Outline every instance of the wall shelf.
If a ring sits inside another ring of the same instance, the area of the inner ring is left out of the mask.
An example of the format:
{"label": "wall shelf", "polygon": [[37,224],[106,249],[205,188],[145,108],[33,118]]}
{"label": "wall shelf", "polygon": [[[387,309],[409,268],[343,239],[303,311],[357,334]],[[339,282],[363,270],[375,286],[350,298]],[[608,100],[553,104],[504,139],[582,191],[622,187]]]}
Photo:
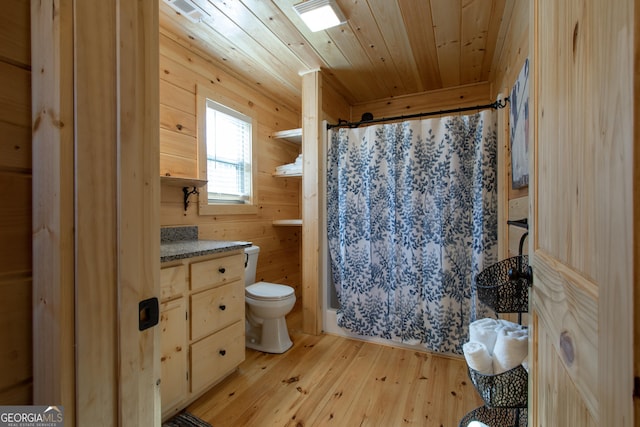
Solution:
{"label": "wall shelf", "polygon": [[202,180],[194,178],[190,178],[167,176],[160,176],[161,180],[161,184],[165,184],[171,186],[184,188],[185,187],[192,187],[199,188],[206,185],[208,181],[206,180]]}
{"label": "wall shelf", "polygon": [[192,178],[187,178],[167,176],[161,176],[161,184],[164,184],[175,187],[181,187],[183,191],[183,200],[185,215],[189,204],[189,196],[193,194],[199,194],[198,188],[202,187],[206,185],[208,181]]}
{"label": "wall shelf", "polygon": [[302,226],[302,219],[286,219],[282,220],[273,220],[272,224],[275,226]]}
{"label": "wall shelf", "polygon": [[274,132],[270,135],[274,139],[281,139],[299,144],[301,144],[302,140],[302,128],[296,128],[298,129],[293,129]]}
{"label": "wall shelf", "polygon": [[[295,129],[292,129],[274,132],[271,134],[271,138],[284,140],[295,143],[300,144],[302,143],[302,128]],[[272,224],[275,226],[293,226],[298,227],[302,226],[302,219],[285,219],[281,220],[273,220]],[[294,177],[298,178],[302,177],[302,172],[286,173],[280,173],[274,172],[272,176],[280,178]]]}
{"label": "wall shelf", "polygon": [[302,177],[302,173],[273,173],[272,176],[281,178],[294,177]]}

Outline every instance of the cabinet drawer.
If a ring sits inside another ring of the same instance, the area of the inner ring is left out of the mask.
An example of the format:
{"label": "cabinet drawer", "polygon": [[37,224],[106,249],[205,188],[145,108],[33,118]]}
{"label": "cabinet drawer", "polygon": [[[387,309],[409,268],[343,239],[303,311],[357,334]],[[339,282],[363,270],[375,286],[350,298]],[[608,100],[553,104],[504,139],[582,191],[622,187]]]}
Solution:
{"label": "cabinet drawer", "polygon": [[191,289],[194,290],[210,286],[220,285],[244,278],[244,258],[242,254],[238,254],[209,260],[197,262],[190,264],[191,282]]}
{"label": "cabinet drawer", "polygon": [[214,288],[195,294],[191,296],[191,339],[196,340],[213,332],[244,318],[244,284],[238,281],[226,285]]}
{"label": "cabinet drawer", "polygon": [[245,359],[245,354],[244,321],[239,321],[216,333],[207,337],[196,343],[192,344],[190,353],[191,357],[191,392],[194,393],[198,392],[218,381],[223,375],[229,372],[239,365]]}
{"label": "cabinet drawer", "polygon": [[186,289],[186,271],[184,265],[179,265],[175,266],[161,268],[160,275],[160,294],[161,300],[165,300],[176,295],[182,294]]}

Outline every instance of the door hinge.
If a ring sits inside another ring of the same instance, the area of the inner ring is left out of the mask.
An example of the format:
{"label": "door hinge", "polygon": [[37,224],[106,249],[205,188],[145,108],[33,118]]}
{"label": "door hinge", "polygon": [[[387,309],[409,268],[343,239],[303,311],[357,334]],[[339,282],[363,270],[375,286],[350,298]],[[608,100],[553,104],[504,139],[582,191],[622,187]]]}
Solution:
{"label": "door hinge", "polygon": [[636,376],[634,378],[634,383],[633,398],[636,399],[640,399],[640,377]]}

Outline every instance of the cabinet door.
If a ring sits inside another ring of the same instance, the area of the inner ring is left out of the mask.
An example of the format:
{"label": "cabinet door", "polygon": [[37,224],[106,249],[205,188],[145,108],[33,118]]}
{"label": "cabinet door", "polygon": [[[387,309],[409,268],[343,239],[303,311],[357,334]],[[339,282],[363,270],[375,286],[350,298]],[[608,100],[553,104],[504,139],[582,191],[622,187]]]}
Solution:
{"label": "cabinet door", "polygon": [[191,345],[191,392],[196,393],[215,383],[224,375],[230,372],[244,360],[245,356],[245,327],[244,320],[241,320],[216,333],[209,336]]}
{"label": "cabinet door", "polygon": [[162,301],[183,293],[186,288],[186,269],[184,265],[177,265],[175,266],[165,267],[161,268],[160,278],[161,286],[161,301]]}
{"label": "cabinet door", "polygon": [[163,414],[175,409],[178,404],[187,397],[187,344],[186,335],[187,331],[186,316],[186,301],[184,297],[161,304],[160,320],[161,340],[161,399]]}
{"label": "cabinet door", "polygon": [[197,340],[213,332],[244,318],[244,285],[238,281],[226,285],[214,288],[195,294],[191,296],[191,308],[190,312],[191,330],[191,340]]}

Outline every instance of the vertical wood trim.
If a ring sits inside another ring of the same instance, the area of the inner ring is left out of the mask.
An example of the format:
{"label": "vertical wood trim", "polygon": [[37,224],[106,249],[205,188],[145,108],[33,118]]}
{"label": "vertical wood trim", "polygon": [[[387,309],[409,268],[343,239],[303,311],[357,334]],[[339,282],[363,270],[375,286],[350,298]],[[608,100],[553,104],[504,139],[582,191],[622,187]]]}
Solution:
{"label": "vertical wood trim", "polygon": [[[597,2],[591,13],[595,21],[590,29],[596,56],[589,57],[589,65],[595,59],[592,73],[598,81],[600,105],[594,109],[589,109],[589,113],[599,113],[598,131],[602,132],[595,149],[598,188],[604,196],[598,198],[594,214],[600,226],[595,230],[597,242],[602,244],[602,256],[597,260],[599,289],[599,309],[598,338],[599,351],[598,366],[599,372],[604,373],[599,379],[602,425],[624,425],[633,419],[633,371],[635,363],[633,350],[633,250],[634,208],[634,148],[634,135],[635,131],[634,112],[637,105],[633,96],[634,82],[637,78],[634,68],[635,38],[634,1],[630,0],[613,7],[606,1]],[[601,82],[609,77],[610,82],[604,91]]]}
{"label": "vertical wood trim", "polygon": [[[634,38],[633,49],[634,61],[633,65],[634,69],[634,94],[633,99],[634,107],[633,111],[634,119],[633,140],[634,138],[633,161],[633,222],[634,226],[633,235],[633,307],[634,317],[633,332],[634,352],[633,356],[634,364],[634,379],[640,379],[640,225],[640,178],[640,126],[637,125],[640,121],[640,0],[634,0]],[[640,391],[636,387],[634,397],[634,425],[640,427]]]}
{"label": "vertical wood trim", "polygon": [[320,139],[322,135],[321,127],[322,95],[322,84],[320,70],[305,74],[302,78],[302,86],[303,142],[302,146],[303,160],[302,199],[302,288],[303,332],[316,335],[321,332],[322,318],[319,277],[320,243],[319,239],[320,231],[319,211],[320,207],[319,194],[320,185],[319,162],[323,158],[320,152],[322,145]]}
{"label": "vertical wood trim", "polygon": [[[507,257],[508,253],[508,227],[507,223],[508,217],[508,170],[508,164],[505,157],[508,152],[507,146],[509,143],[508,120],[508,109],[504,108],[498,111],[498,123],[497,130],[498,136],[497,159],[498,201],[498,259],[503,259]],[[506,90],[497,95],[499,99],[504,99]]]}
{"label": "vertical wood trim", "polygon": [[34,389],[33,403],[39,405],[63,405],[65,410],[65,425],[75,426],[75,344],[74,321],[74,242],[73,223],[74,159],[73,148],[74,128],[73,105],[73,13],[71,0],[60,0],[53,3],[33,0],[31,4],[32,104],[33,214],[32,218],[33,244],[33,366]]}
{"label": "vertical wood trim", "polygon": [[159,46],[158,1],[119,0],[117,9],[118,69],[117,105],[118,111],[117,137],[118,145],[116,177],[118,181],[117,198],[117,255],[118,268],[117,287],[118,291],[119,373],[118,381],[119,393],[118,426],[156,426],[161,425],[160,380],[160,358],[153,353],[160,350],[160,332],[157,326],[139,332],[139,301],[160,295],[159,283],[160,261],[159,232],[160,227],[159,216]]}
{"label": "vertical wood trim", "polygon": [[[207,173],[208,172],[207,165],[206,129],[206,94],[205,87],[197,83],[196,88],[195,105],[196,113],[196,123],[197,161],[196,160],[197,169],[195,172],[195,176],[202,180],[208,180]],[[202,190],[203,194],[203,197],[198,196],[199,207],[208,205],[208,188],[206,184]]]}
{"label": "vertical wood trim", "polygon": [[[529,143],[531,148],[529,152],[529,172],[530,176],[528,189],[529,201],[528,225],[529,229],[528,244],[528,252],[530,256],[530,266],[535,258],[535,252],[538,247],[538,235],[535,222],[537,215],[538,198],[537,189],[538,131],[537,127],[538,117],[538,84],[539,80],[538,65],[539,58],[538,43],[538,33],[539,19],[538,0],[529,0],[529,44],[530,64],[529,87]],[[532,308],[532,303],[530,302],[530,312],[529,320],[530,336],[528,353],[533,355],[530,365],[528,388],[529,403],[528,418],[528,425],[537,426],[540,418],[538,397],[540,385],[537,380],[540,376],[538,345],[539,341],[539,328],[538,315]],[[536,280],[536,271],[532,281]],[[530,292],[530,301],[533,293]]]}
{"label": "vertical wood trim", "polygon": [[[117,210],[117,167],[118,133],[117,88],[118,72],[116,52],[117,37],[116,24],[117,0],[105,0],[98,2],[75,2],[75,61],[76,137],[75,141],[76,159],[76,260],[77,406],[77,425],[118,425],[117,352]],[[138,230],[128,230],[134,234]]]}

